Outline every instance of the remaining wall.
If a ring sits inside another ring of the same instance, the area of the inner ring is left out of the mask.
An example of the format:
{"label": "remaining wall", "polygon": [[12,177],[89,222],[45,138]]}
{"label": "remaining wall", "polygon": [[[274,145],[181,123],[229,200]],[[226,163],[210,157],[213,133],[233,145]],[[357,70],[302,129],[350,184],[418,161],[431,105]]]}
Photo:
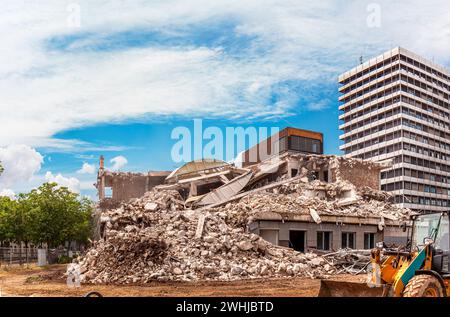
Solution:
{"label": "remaining wall", "polygon": [[[274,230],[278,231],[278,245],[282,246],[289,247],[289,231],[293,230],[306,231],[306,249],[312,250],[317,248],[317,231],[325,231],[332,232],[332,239],[331,248],[337,250],[341,248],[341,234],[344,232],[352,232],[356,234],[355,239],[356,239],[355,244],[356,249],[364,249],[364,233],[375,233],[375,243],[384,240],[387,242],[392,240],[390,236],[394,236],[399,241],[405,241],[406,233],[403,233],[399,227],[387,227],[382,231],[378,231],[378,227],[375,225],[363,224],[359,225],[355,224],[347,224],[325,223],[317,224],[313,222],[289,221],[284,221],[260,220],[255,222],[254,222],[250,228],[253,233],[260,234],[260,230]],[[271,233],[271,238],[276,235],[272,232]]]}
{"label": "remaining wall", "polygon": [[[99,207],[103,210],[117,207],[121,202],[125,202],[133,198],[137,198],[142,197],[145,193],[154,187],[163,183],[169,172],[150,172],[146,174],[142,173],[133,173],[102,171],[102,169],[99,173],[96,186],[98,190],[99,198]],[[106,194],[106,189],[110,188],[111,195]]]}
{"label": "remaining wall", "polygon": [[332,182],[336,181],[336,174],[337,172],[342,180],[346,180],[350,182],[358,188],[366,186],[376,190],[380,190],[380,168],[376,167],[373,167],[372,163],[368,163],[363,161],[351,160],[353,161],[348,161],[341,159],[338,169],[332,176]]}
{"label": "remaining wall", "polygon": [[143,196],[146,190],[147,177],[143,175],[126,175],[124,176],[118,176],[111,179],[112,196],[111,198],[116,201],[126,201],[132,198],[137,198]]}

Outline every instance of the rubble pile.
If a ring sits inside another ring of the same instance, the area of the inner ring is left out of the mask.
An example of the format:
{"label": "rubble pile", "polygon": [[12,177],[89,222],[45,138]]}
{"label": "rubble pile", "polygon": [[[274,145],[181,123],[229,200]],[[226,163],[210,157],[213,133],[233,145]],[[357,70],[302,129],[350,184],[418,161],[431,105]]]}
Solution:
{"label": "rubble pile", "polygon": [[160,218],[161,215],[161,211],[171,210],[169,211],[184,210],[184,204],[178,191],[174,190],[159,190],[155,189],[148,192],[140,199],[132,199],[129,203],[125,204],[118,208],[104,212],[103,216],[112,220],[107,222],[107,228],[110,230],[113,223],[116,230],[124,229],[126,225],[132,225],[149,226]]}
{"label": "rubble pile", "polygon": [[[344,181],[329,183],[317,181],[307,183],[297,180],[272,189],[254,193],[220,207],[213,208],[214,212],[227,212],[229,223],[238,226],[244,226],[250,223],[260,214],[269,212],[276,213],[287,219],[292,215],[311,214],[312,208],[320,215],[349,215],[361,217],[377,216],[395,220],[407,220],[411,210],[398,207],[389,202],[390,195],[384,192],[365,187],[358,189],[351,183]],[[348,193],[348,198],[344,193]]]}
{"label": "rubble pile", "polygon": [[354,275],[359,274],[365,271],[370,262],[370,250],[359,250],[345,249],[341,249],[336,252],[334,252],[323,255],[325,262],[331,265],[337,269],[337,274],[346,273],[352,274]]}
{"label": "rubble pile", "polygon": [[382,191],[373,190],[372,188],[365,186],[358,190],[358,194],[365,200],[367,201],[371,200],[384,201],[386,202],[390,200],[392,196],[388,192]]}
{"label": "rubble pile", "polygon": [[[140,198],[135,198],[115,209],[103,210],[100,217],[101,237],[84,256],[77,259],[82,281],[89,283],[140,284],[155,281],[188,281],[211,280],[223,281],[272,277],[304,276],[314,278],[326,278],[332,275],[342,273],[358,274],[366,270],[370,255],[367,250],[341,250],[323,255],[296,252],[292,249],[273,245],[257,235],[249,232],[249,225],[268,216],[278,220],[296,220],[296,216],[302,216],[300,221],[313,221],[320,224],[327,216],[348,216],[362,218],[378,218],[378,230],[384,230],[385,218],[397,222],[408,218],[411,210],[398,207],[390,203],[390,194],[365,186],[363,182],[352,180],[350,169],[363,167],[378,172],[381,167],[369,162],[332,156],[287,156],[285,161],[265,162],[250,170],[232,167],[228,163],[205,160],[191,162],[171,173],[166,184],[157,186]],[[292,178],[282,173],[274,173],[273,168],[291,168],[288,162],[292,157],[298,160],[298,174]],[[199,195],[199,188],[211,185],[210,193]],[[328,183],[320,180],[333,180]],[[344,164],[347,170],[342,170]]]}
{"label": "rubble pile", "polygon": [[215,213],[192,210],[180,210],[176,194],[170,191],[161,191],[153,190],[140,199],[136,199],[118,209],[106,212],[104,216],[108,218],[104,240],[97,241],[84,257],[78,259],[83,281],[94,283],[146,283],[154,280],[161,281],[232,280],[248,278],[295,276],[326,277],[336,272],[335,268],[329,264],[320,256],[311,253],[303,254],[288,248],[278,247],[273,245],[254,234],[245,233],[244,228],[231,227],[227,223],[228,213],[220,212]]}

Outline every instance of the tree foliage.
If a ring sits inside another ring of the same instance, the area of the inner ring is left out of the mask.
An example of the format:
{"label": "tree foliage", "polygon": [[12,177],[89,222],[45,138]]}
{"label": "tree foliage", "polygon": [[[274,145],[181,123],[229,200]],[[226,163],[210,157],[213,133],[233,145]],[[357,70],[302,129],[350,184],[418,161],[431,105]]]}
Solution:
{"label": "tree foliage", "polygon": [[27,244],[31,242],[35,245],[41,245],[45,243],[50,247],[55,247],[71,241],[86,242],[90,234],[91,222],[92,202],[85,198],[81,198],[64,187],[59,187],[54,183],[45,183],[37,189],[32,190],[29,194],[20,194],[17,200],[13,200],[4,197],[0,198],[0,241],[7,241]]}
{"label": "tree foliage", "polygon": [[0,241],[14,241],[13,224],[12,218],[17,208],[17,203],[9,198],[0,196]]}

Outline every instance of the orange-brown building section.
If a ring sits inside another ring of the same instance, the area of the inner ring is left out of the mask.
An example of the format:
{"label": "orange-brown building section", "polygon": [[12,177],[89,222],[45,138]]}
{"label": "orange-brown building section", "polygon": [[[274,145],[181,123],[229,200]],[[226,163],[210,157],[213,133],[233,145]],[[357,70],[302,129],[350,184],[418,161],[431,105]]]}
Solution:
{"label": "orange-brown building section", "polygon": [[[262,141],[248,150],[244,152],[243,157],[243,166],[247,166],[255,164],[260,162],[272,156],[276,155],[276,142],[278,141],[279,146],[278,150],[278,154],[280,154],[287,151],[288,147],[288,136],[298,136],[315,140],[319,140],[321,144],[321,148],[323,148],[323,134],[319,132],[312,131],[289,127],[288,127],[278,132],[280,133],[273,135]],[[263,150],[265,146],[265,152],[260,153],[261,146]],[[280,140],[285,143],[283,148],[283,144],[280,144]],[[272,148],[272,141],[275,144]]]}

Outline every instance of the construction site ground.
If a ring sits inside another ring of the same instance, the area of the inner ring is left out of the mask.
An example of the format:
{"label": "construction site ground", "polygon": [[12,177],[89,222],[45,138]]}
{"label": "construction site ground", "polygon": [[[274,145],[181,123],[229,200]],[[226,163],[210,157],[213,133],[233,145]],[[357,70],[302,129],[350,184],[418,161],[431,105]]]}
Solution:
{"label": "construction site ground", "polygon": [[[247,296],[303,297],[317,297],[321,280],[301,277],[277,279],[264,279],[244,280],[228,282],[209,281],[195,282],[154,282],[144,285],[83,285],[79,288],[71,288],[67,286],[64,276],[66,265],[53,265],[45,267],[39,267],[32,265],[0,268],[0,286],[1,296],[20,296],[49,297],[82,296],[91,291],[98,291],[104,296],[170,296],[177,297],[200,296],[234,297]],[[343,275],[336,275],[331,279],[359,282],[364,281],[365,275]]]}

